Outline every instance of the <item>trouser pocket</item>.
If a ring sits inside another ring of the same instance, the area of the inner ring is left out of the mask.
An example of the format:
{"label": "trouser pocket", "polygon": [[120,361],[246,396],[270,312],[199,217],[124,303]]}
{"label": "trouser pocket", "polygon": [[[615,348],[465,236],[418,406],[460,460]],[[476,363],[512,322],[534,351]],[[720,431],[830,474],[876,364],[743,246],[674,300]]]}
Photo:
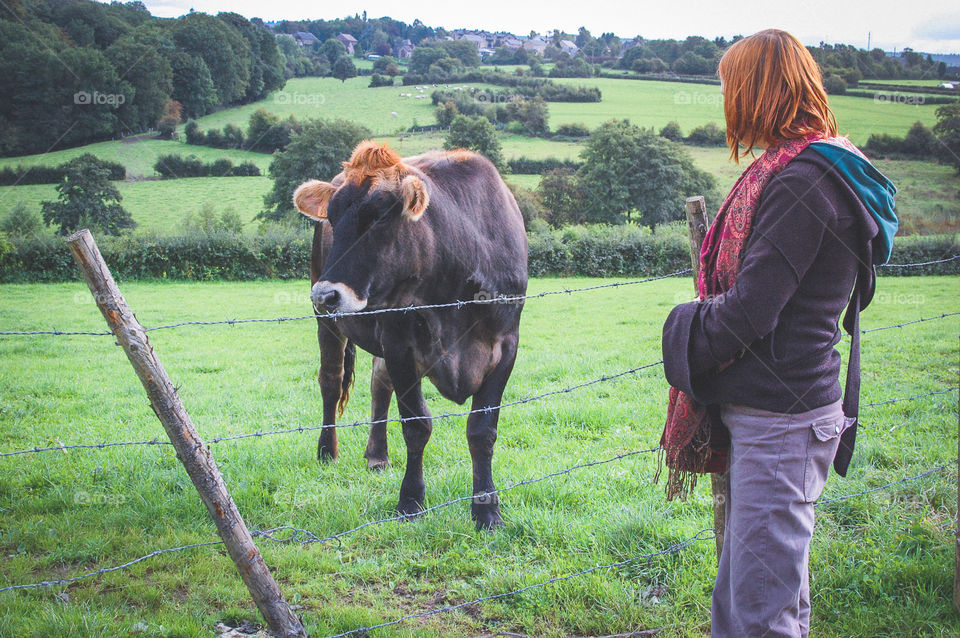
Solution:
{"label": "trouser pocket", "polygon": [[839,443],[841,434],[844,430],[846,425],[846,418],[842,414],[817,420],[811,423],[807,441],[807,447],[805,458],[803,484],[803,494],[805,502],[811,503],[817,500],[823,491],[829,467],[835,456]]}

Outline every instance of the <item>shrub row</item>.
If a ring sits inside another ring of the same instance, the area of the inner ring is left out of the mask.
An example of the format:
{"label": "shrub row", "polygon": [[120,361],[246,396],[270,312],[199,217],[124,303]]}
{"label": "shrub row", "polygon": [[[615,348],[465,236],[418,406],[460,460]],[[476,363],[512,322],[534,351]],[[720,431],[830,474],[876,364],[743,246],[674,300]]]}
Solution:
{"label": "shrub row", "polygon": [[[39,165],[27,166],[19,165],[15,167],[5,167],[0,170],[0,185],[4,186],[17,185],[44,184],[59,183],[62,179],[66,172],[65,163],[53,167]],[[115,181],[126,180],[126,171],[123,164],[97,159],[101,166],[109,169],[109,179]]]}
{"label": "shrub row", "polygon": [[261,176],[261,170],[251,162],[244,162],[235,166],[230,158],[221,158],[206,164],[195,155],[184,156],[171,154],[160,156],[154,165],[154,169],[164,179],[213,176],[221,177]]}
{"label": "shrub row", "polygon": [[[237,280],[306,278],[309,273],[311,230],[304,228],[247,236],[223,231],[164,237],[131,236],[97,238],[100,248],[116,279]],[[529,271],[531,276],[655,276],[689,268],[689,251],[683,223],[660,228],[655,236],[636,226],[585,226],[560,229],[539,228],[529,233]],[[12,241],[5,251],[0,251],[0,282],[45,282],[78,280],[79,274],[64,241],[53,236]],[[912,236],[898,239],[893,259],[895,263],[925,262],[960,254],[960,244],[954,236]],[[879,268],[881,275],[960,275],[960,260],[918,268]]]}
{"label": "shrub row", "polygon": [[516,93],[529,98],[538,96],[549,102],[601,102],[602,94],[599,88],[558,84],[546,78],[510,75],[496,71],[473,69],[460,72],[453,72],[440,79],[421,74],[407,73],[402,78],[403,85],[429,85],[439,83],[485,83],[514,88]]}
{"label": "shrub row", "polygon": [[915,93],[894,93],[887,91],[872,91],[846,90],[840,94],[853,97],[868,98],[881,103],[900,103],[914,106],[927,105],[935,105],[952,104],[957,101],[957,97],[922,95]]}
{"label": "shrub row", "polygon": [[581,166],[580,162],[570,159],[549,158],[537,159],[521,156],[507,161],[511,173],[518,174],[543,174],[549,171],[561,168],[566,168],[575,170]]}

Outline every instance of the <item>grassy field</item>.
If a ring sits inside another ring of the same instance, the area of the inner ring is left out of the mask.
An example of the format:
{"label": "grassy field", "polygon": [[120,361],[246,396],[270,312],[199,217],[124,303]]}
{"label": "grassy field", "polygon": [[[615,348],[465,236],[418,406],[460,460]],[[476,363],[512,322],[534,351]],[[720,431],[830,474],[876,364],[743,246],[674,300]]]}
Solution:
{"label": "grassy field", "polygon": [[[116,183],[123,198],[122,204],[131,214],[138,225],[137,232],[155,232],[172,233],[181,230],[185,218],[200,211],[205,204],[212,205],[218,214],[226,209],[236,212],[248,226],[253,226],[253,219],[263,208],[263,197],[273,186],[269,177],[210,177],[169,180],[154,180]],[[0,187],[0,211],[8,210],[19,201],[39,211],[42,201],[57,199],[56,185],[50,184]]]}
{"label": "grassy field", "polygon": [[[253,221],[263,208],[263,196],[273,187],[270,177],[207,178],[138,181],[118,183],[124,205],[137,221],[140,232],[172,232],[178,230],[187,215],[197,212],[205,204],[211,204],[218,212],[228,208],[235,212],[252,228],[256,226]],[[891,160],[877,160],[876,165],[898,185],[897,205],[903,234],[930,234],[960,231],[960,178],[952,168],[927,162]],[[582,145],[554,142],[515,135],[506,135],[503,139],[505,156],[558,157],[577,158]],[[727,159],[729,153],[723,148],[687,147],[698,166],[714,175],[721,190],[726,193],[748,162],[744,161],[739,167]],[[42,201],[57,199],[55,184],[0,187],[0,211],[6,211],[19,201],[38,210]],[[408,136],[402,140],[395,137],[378,138],[406,156],[442,146],[442,134]],[[506,175],[507,181],[534,190],[541,179],[536,175]],[[270,157],[252,153],[260,159]],[[203,147],[185,147],[190,150]]]}
{"label": "grassy field", "polygon": [[230,158],[236,164],[247,161],[255,163],[264,173],[269,165],[270,155],[239,150],[229,150],[191,145],[177,141],[132,137],[125,140],[101,142],[80,147],[35,155],[12,158],[0,158],[0,167],[23,165],[37,165],[54,166],[86,153],[90,153],[102,159],[121,163],[126,167],[128,179],[151,177],[157,175],[153,167],[159,157],[166,154],[195,155],[206,163],[224,157]]}
{"label": "grassy field", "polygon": [[[583,123],[592,128],[611,118],[627,118],[640,126],[653,126],[658,130],[671,121],[677,121],[686,135],[694,127],[709,122],[724,126],[723,104],[719,86],[714,85],[651,81],[623,80],[604,78],[570,78],[555,80],[560,83],[587,86],[598,86],[602,92],[602,101],[598,103],[550,103],[550,124],[553,128],[566,123]],[[902,136],[916,120],[922,121],[929,126],[934,125],[936,105],[914,105],[892,102],[876,102],[870,99],[840,96],[830,96],[830,102],[839,123],[841,134],[848,135],[856,144],[864,144],[871,133],[887,133]]]}
{"label": "grassy field", "polygon": [[[413,523],[376,525],[347,536],[338,544],[292,546],[261,542],[265,559],[313,636],[323,636],[502,591],[665,548],[712,524],[709,488],[702,483],[688,503],[664,502],[662,487],[651,484],[656,459],[647,453],[512,490],[503,494],[505,528],[492,535],[473,532],[466,504],[438,510]],[[158,549],[217,537],[181,466],[167,447],[141,446],[0,458],[0,586],[72,576],[132,559]],[[951,606],[956,478],[953,470],[820,508],[811,561],[814,629],[816,636],[956,636],[960,623]],[[659,636],[702,636],[708,633],[710,591],[715,570],[712,541],[703,541],[682,552],[594,573],[489,603],[370,633],[374,636],[461,636],[508,630],[547,638],[663,628]],[[0,593],[0,636],[208,636],[217,620],[260,619],[233,567],[221,548],[200,548],[149,559],[128,569],[62,587]],[[308,321],[168,330],[150,336],[203,437],[318,424],[316,328]],[[0,450],[85,442],[145,440],[164,436],[124,356],[108,337],[0,337]],[[390,426],[391,465],[384,473],[368,473],[362,456],[365,429],[342,429],[340,462],[320,466],[315,459],[316,437],[309,433],[240,440],[212,449],[248,525],[259,529],[288,523],[324,536],[392,513],[405,460],[399,427]],[[524,315],[519,359],[505,395],[509,401],[660,359],[660,326],[671,306],[690,297],[687,278],[530,301]],[[494,474],[499,486],[656,444],[662,424],[666,391],[660,367],[631,376],[502,411]],[[879,486],[956,458],[956,393],[863,409],[857,452],[848,479],[830,478],[825,498]],[[956,388],[958,317],[864,335],[863,402]],[[139,318],[146,326],[182,320],[294,315],[308,312],[307,282],[213,283],[139,283],[121,286]],[[0,295],[0,325],[5,329],[104,329],[104,324],[83,285],[6,285]],[[876,300],[862,318],[865,329],[956,310],[957,279],[881,278]],[[462,417],[437,422],[425,459],[428,506],[469,493],[470,467]],[[367,419],[370,357],[361,355],[356,386],[343,422]],[[534,280],[529,292],[600,283],[595,280]],[[427,399],[435,415],[456,409],[427,384]]]}

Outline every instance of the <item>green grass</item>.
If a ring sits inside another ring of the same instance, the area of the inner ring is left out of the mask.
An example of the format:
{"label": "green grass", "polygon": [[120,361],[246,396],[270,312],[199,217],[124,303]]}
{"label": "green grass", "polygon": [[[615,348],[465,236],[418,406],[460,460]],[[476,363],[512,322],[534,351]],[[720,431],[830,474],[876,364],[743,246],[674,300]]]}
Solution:
{"label": "green grass", "polygon": [[[325,635],[534,583],[554,576],[664,548],[711,524],[711,500],[705,482],[687,503],[665,502],[661,486],[651,485],[656,458],[645,454],[504,493],[505,528],[492,535],[474,533],[465,504],[439,510],[414,523],[373,526],[321,547],[261,543],[266,561],[313,636]],[[170,448],[149,446],[0,458],[0,586],[70,576],[126,561],[162,547],[214,539],[217,534]],[[812,551],[814,630],[817,636],[958,635],[960,623],[951,607],[956,475],[948,472],[819,509]],[[661,636],[702,636],[707,630],[714,565],[713,544],[707,540],[679,554],[592,574],[468,609],[377,631],[376,636],[460,636],[505,631],[548,637],[608,634],[662,627]],[[204,548],[149,559],[129,569],[59,588],[0,593],[0,636],[119,636],[146,625],[140,635],[207,636],[216,621],[260,618],[223,550]],[[306,321],[152,332],[151,340],[203,436],[319,424],[316,328]],[[162,438],[163,434],[123,353],[106,337],[0,337],[0,451],[63,443]],[[341,430],[341,460],[318,466],[314,433],[247,439],[212,447],[246,523],[255,529],[287,523],[327,535],[392,513],[404,464],[402,436],[390,425],[392,464],[384,473],[370,474],[362,457],[366,433],[361,427]],[[660,359],[660,327],[671,306],[690,297],[687,278],[531,301],[524,312],[520,355],[504,400],[508,401]],[[659,367],[636,375],[502,411],[494,471],[499,486],[657,443],[667,392]],[[871,488],[956,458],[956,394],[862,409],[863,424],[849,477],[829,479],[825,497]],[[213,283],[122,283],[123,293],[145,326],[181,320],[293,315],[308,312],[307,282]],[[958,317],[864,335],[863,402],[956,387]],[[7,285],[0,288],[0,327],[103,330],[104,324],[82,283],[55,285]],[[881,278],[877,298],[862,319],[865,328],[956,310],[957,278]],[[428,506],[468,493],[471,473],[462,417],[436,423],[425,461]],[[343,422],[368,419],[370,357],[360,354],[356,386]],[[598,283],[599,280],[532,280],[530,293]],[[427,401],[435,414],[456,409],[426,384]]]}
{"label": "green grass", "polygon": [[124,140],[101,142],[74,148],[41,154],[11,158],[0,158],[0,168],[20,165],[37,165],[54,166],[86,153],[90,153],[102,159],[122,163],[127,169],[128,179],[150,177],[157,175],[153,168],[159,156],[168,154],[195,155],[206,163],[224,157],[230,158],[236,164],[247,161],[255,163],[264,173],[269,165],[270,155],[246,151],[217,149],[203,146],[196,146],[173,140],[161,140],[137,137]]}
{"label": "green grass", "polygon": [[[227,208],[238,214],[248,227],[253,227],[253,218],[263,210],[263,197],[273,186],[269,177],[256,177],[210,177],[169,180],[156,180],[116,183],[123,198],[122,204],[131,214],[138,225],[137,232],[157,232],[172,234],[182,230],[183,221],[187,216],[198,212],[206,204],[212,205],[218,214]],[[11,187],[0,187],[0,211],[10,210],[17,202],[21,202],[39,211],[42,201],[57,200],[56,184],[43,184]]]}
{"label": "green grass", "polygon": [[[552,128],[567,123],[583,123],[593,128],[612,118],[627,118],[637,125],[659,129],[671,121],[677,121],[685,135],[694,127],[710,122],[724,126],[723,104],[719,86],[715,85],[652,81],[625,80],[604,78],[571,78],[554,80],[560,83],[599,87],[602,92],[602,101],[598,103],[550,103],[550,124]],[[848,135],[857,144],[864,144],[871,133],[886,133],[903,136],[915,121],[922,121],[929,126],[934,125],[936,106],[874,101],[870,99],[831,95],[830,102],[837,118],[841,134]]]}
{"label": "green grass", "polygon": [[342,82],[334,78],[297,78],[288,80],[284,88],[266,99],[246,105],[221,111],[198,119],[201,129],[221,128],[229,122],[246,128],[250,115],[260,107],[284,117],[292,115],[298,118],[345,118],[367,127],[376,135],[387,135],[404,130],[415,124],[426,125],[434,123],[434,108],[429,97],[433,89],[428,87],[422,94],[428,96],[424,99],[400,97],[401,93],[419,94],[415,87],[389,87],[369,88],[369,77],[355,77]]}
{"label": "green grass", "polygon": [[872,84],[888,84],[908,86],[933,87],[939,86],[945,80],[940,80],[936,78],[925,78],[921,79],[866,79],[862,80],[863,83]]}

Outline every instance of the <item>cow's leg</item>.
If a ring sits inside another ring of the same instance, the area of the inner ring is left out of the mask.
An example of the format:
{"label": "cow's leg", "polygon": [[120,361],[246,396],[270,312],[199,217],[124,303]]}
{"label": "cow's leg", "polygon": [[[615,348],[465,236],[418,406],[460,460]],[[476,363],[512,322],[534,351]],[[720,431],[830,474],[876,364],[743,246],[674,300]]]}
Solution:
{"label": "cow's leg", "polygon": [[373,370],[371,378],[371,420],[375,423],[371,425],[368,441],[364,455],[367,460],[368,470],[382,470],[389,464],[387,436],[387,421],[389,406],[394,391],[385,362],[382,358],[374,357],[373,362]]}
{"label": "cow's leg", "polygon": [[[336,326],[324,319],[318,319],[318,339],[320,348],[321,360],[318,376],[323,406],[323,425],[334,425],[336,420],[338,404],[341,396],[344,371],[344,354],[346,338]],[[328,427],[321,430],[318,445],[318,461],[334,460],[338,456],[337,428]]]}
{"label": "cow's leg", "polygon": [[502,354],[500,362],[484,380],[478,391],[473,397],[472,410],[485,410],[470,413],[467,422],[467,437],[473,465],[473,499],[471,509],[472,517],[476,522],[477,529],[491,530],[503,525],[499,505],[499,494],[486,494],[495,489],[492,474],[492,457],[497,434],[499,409],[485,409],[500,405],[505,387],[510,375],[516,358],[518,341],[515,334],[505,338],[502,344]]}
{"label": "cow's leg", "polygon": [[423,475],[423,452],[432,432],[432,420],[422,393],[421,380],[418,375],[412,353],[408,350],[393,355],[385,353],[388,372],[397,396],[398,411],[402,419],[402,430],[407,452],[407,463],[398,501],[397,512],[406,515],[413,515],[422,511],[425,495],[425,485]]}

